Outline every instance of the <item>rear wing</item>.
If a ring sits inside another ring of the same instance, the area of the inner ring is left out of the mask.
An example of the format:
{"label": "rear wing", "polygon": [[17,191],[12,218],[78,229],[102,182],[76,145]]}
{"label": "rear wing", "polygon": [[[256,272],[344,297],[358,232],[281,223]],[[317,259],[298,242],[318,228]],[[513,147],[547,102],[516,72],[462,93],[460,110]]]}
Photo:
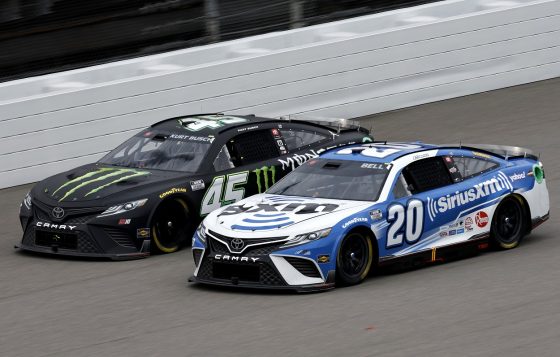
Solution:
{"label": "rear wing", "polygon": [[516,158],[529,158],[534,160],[539,161],[539,158],[532,150],[520,147],[512,146],[495,145],[485,144],[454,144],[452,145],[441,145],[445,147],[467,149],[484,153],[501,158],[506,160]]}
{"label": "rear wing", "polygon": [[314,116],[295,114],[284,116],[279,117],[279,119],[296,122],[301,122],[315,124],[329,128],[335,130],[339,133],[345,131],[358,131],[363,132],[368,134],[372,134],[371,130],[366,129],[360,125],[359,121],[351,119],[339,118],[326,117]]}

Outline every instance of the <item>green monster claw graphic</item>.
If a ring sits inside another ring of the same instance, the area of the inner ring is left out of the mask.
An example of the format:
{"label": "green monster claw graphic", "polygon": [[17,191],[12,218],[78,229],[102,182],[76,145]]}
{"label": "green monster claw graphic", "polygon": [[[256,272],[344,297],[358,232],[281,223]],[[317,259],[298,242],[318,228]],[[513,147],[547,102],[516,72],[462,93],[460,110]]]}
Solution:
{"label": "green monster claw graphic", "polygon": [[268,173],[271,172],[272,178],[271,176],[272,182],[273,185],[275,182],[276,171],[276,167],[274,166],[269,167],[263,166],[262,168],[256,169],[253,172],[256,174],[257,178],[257,184],[259,193],[265,192],[262,189],[261,176],[261,172],[263,173],[264,177],[264,182],[265,190],[266,190],[272,185],[269,185],[269,180]]}
{"label": "green monster claw graphic", "polygon": [[60,202],[67,198],[81,188],[96,182],[99,182],[116,176],[125,175],[110,182],[102,185],[90,191],[83,196],[86,197],[99,191],[109,186],[134,177],[149,175],[151,172],[131,169],[101,168],[99,169],[88,173],[69,181],[61,186],[51,194],[53,196],[60,190],[78,182],[78,184],[67,191],[59,201]]}

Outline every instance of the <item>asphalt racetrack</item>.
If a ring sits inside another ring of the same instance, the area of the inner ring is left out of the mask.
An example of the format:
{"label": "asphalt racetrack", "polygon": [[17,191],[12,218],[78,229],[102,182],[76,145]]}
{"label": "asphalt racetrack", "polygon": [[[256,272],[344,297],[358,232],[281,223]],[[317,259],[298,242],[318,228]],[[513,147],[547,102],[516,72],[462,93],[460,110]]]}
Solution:
{"label": "asphalt racetrack", "polygon": [[186,284],[194,266],[189,248],[172,255],[122,262],[69,260],[17,253],[13,248],[22,236],[16,213],[29,185],[0,191],[0,356],[357,356],[560,356],[560,220],[556,209],[560,203],[560,79],[543,82],[461,98],[373,116],[376,139],[409,140],[443,143],[455,142],[508,144],[534,148],[544,162],[551,199],[551,218],[528,237],[519,248],[505,252],[489,252],[471,258],[400,273],[387,273],[371,277],[362,285],[316,294],[286,294],[209,289]]}

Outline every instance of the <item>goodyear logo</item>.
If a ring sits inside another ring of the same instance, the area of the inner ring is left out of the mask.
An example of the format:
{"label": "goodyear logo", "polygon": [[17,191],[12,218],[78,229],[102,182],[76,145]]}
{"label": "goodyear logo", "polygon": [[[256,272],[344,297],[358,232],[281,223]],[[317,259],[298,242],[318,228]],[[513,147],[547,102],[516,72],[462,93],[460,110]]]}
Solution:
{"label": "goodyear logo", "polygon": [[[256,175],[257,179],[258,193],[262,193],[267,190],[270,186],[274,184],[276,179],[276,167],[274,166],[268,167],[264,166],[261,168],[259,168],[253,171]],[[264,191],[263,188],[263,182],[264,184]],[[261,175],[263,177],[261,180]],[[270,174],[270,179],[269,177]]]}
{"label": "goodyear logo", "polygon": [[160,194],[158,198],[162,199],[170,195],[177,193],[186,193],[188,189],[184,188],[171,188],[171,189],[167,191]]}
{"label": "goodyear logo", "polygon": [[105,188],[123,181],[137,177],[145,176],[150,174],[150,172],[133,169],[117,168],[101,168],[99,169],[88,173],[73,179],[65,183],[54,191],[51,196],[55,197],[58,192],[61,196],[59,202],[64,200],[82,188],[87,188],[91,189],[83,196],[87,197],[100,191]]}

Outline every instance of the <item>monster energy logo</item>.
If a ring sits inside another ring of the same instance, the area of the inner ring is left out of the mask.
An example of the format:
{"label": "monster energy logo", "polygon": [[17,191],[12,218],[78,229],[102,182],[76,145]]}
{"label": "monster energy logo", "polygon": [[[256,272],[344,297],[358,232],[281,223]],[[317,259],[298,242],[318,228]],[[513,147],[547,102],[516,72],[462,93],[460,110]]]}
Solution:
{"label": "monster energy logo", "polygon": [[61,190],[68,189],[58,201],[62,201],[82,188],[97,183],[101,183],[111,178],[111,181],[102,184],[92,189],[83,196],[86,197],[96,193],[107,187],[132,178],[149,175],[151,172],[132,169],[110,168],[102,168],[88,173],[73,179],[67,182],[61,186],[52,193],[53,198]]}
{"label": "monster energy logo", "polygon": [[[272,166],[268,167],[264,166],[261,168],[252,171],[256,174],[257,180],[257,184],[259,193],[262,193],[268,189],[271,185],[275,183],[276,173],[276,166]],[[264,179],[264,190],[262,189],[261,172],[263,173]],[[269,182],[269,171],[271,174],[271,179]]]}

